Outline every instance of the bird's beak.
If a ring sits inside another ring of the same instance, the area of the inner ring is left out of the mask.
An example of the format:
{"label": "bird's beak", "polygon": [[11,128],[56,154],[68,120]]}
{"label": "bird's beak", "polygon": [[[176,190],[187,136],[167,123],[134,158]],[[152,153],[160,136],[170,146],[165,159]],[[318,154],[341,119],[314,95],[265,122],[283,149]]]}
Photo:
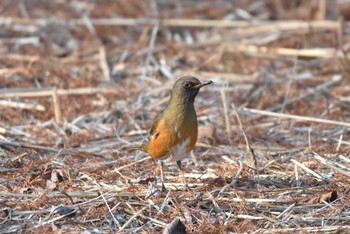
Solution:
{"label": "bird's beak", "polygon": [[193,88],[195,89],[199,89],[204,86],[209,85],[213,83],[214,82],[210,80],[210,81],[203,82],[194,86]]}

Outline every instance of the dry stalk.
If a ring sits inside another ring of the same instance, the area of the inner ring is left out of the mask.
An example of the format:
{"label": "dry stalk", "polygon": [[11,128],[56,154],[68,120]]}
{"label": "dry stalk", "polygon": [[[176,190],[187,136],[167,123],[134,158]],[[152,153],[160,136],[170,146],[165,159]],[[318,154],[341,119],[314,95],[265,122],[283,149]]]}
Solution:
{"label": "dry stalk", "polygon": [[295,203],[292,204],[282,212],[276,217],[278,219],[283,217],[281,216],[283,216],[287,213],[291,211],[292,211],[295,206]]}
{"label": "dry stalk", "polygon": [[[250,23],[245,21],[233,21],[211,20],[189,19],[165,19],[139,18],[102,18],[96,19],[90,18],[91,23],[95,26],[136,26],[153,25],[158,24],[162,26],[175,27],[245,27],[250,25]],[[40,18],[29,20],[29,19],[10,17],[0,17],[0,25],[18,24],[22,24],[42,26],[46,25],[49,21],[46,19]],[[71,25],[85,25],[84,20],[79,19],[75,19],[61,20],[57,19],[55,23],[67,23]]]}
{"label": "dry stalk", "polygon": [[255,55],[265,55],[269,56],[273,55],[278,56],[294,56],[308,58],[322,58],[326,59],[333,58],[344,58],[344,54],[337,50],[333,48],[319,48],[303,49],[281,48],[270,48],[262,46],[260,47],[252,45],[242,45],[234,48],[237,53],[237,51],[248,54]]}
{"label": "dry stalk", "polygon": [[43,146],[31,144],[15,142],[1,141],[0,140],[0,145],[6,145],[16,147],[30,148],[31,149],[41,150],[49,152],[53,152],[57,153],[66,154],[72,153],[65,150],[52,148],[50,147]]}
{"label": "dry stalk", "polygon": [[146,216],[141,213],[137,215],[147,220],[149,220],[155,224],[161,227],[164,227],[168,224],[163,222],[148,216]]}
{"label": "dry stalk", "polygon": [[343,134],[341,134],[339,138],[338,140],[337,138],[338,144],[337,145],[336,152],[339,152],[340,147],[341,147],[343,136]]}
{"label": "dry stalk", "polygon": [[[144,158],[143,158],[139,160],[138,160],[126,165],[124,165],[114,169],[116,172],[120,172],[119,171],[132,166],[139,163],[152,159],[150,157],[146,157]],[[115,162],[116,161],[112,161],[113,165]]]}
{"label": "dry stalk", "polygon": [[323,180],[323,177],[318,174],[304,165],[293,159],[290,160],[296,165],[301,168],[306,172],[311,174],[315,177],[321,180]]}
{"label": "dry stalk", "polygon": [[338,20],[337,34],[338,42],[338,48],[342,48],[341,47],[343,44],[344,27],[344,20],[342,16],[340,16]]}
{"label": "dry stalk", "polygon": [[104,80],[108,82],[112,81],[111,80],[109,68],[107,58],[105,47],[102,45],[101,44],[99,51],[100,62],[100,66],[102,71]]}
{"label": "dry stalk", "polygon": [[294,78],[296,74],[296,70],[297,66],[298,58],[299,57],[295,56],[294,61],[294,63],[292,71],[291,77],[289,77],[287,84],[286,90],[284,98],[281,109],[281,113],[283,113],[286,105],[287,100],[289,96],[290,89],[292,85]]}
{"label": "dry stalk", "polygon": [[[44,88],[40,89],[10,89],[0,90],[0,98],[11,98],[16,97],[14,98],[25,97],[36,97],[53,96],[53,92],[52,88]],[[107,87],[99,87],[95,88],[89,87],[85,87],[87,88],[65,89],[57,89],[56,92],[58,96],[79,95],[86,95],[100,93],[117,93],[116,89]]]}
{"label": "dry stalk", "polygon": [[228,135],[229,140],[231,140],[232,132],[232,130],[230,120],[229,114],[228,107],[227,95],[224,89],[222,89],[220,90],[223,106],[223,108],[225,120],[226,131]]}
{"label": "dry stalk", "polygon": [[158,32],[159,25],[157,24],[155,24],[152,30],[149,43],[149,47],[146,59],[145,58],[144,69],[143,76],[147,76],[149,75],[149,71],[148,71],[151,61],[153,54],[155,44]]}
{"label": "dry stalk", "polygon": [[110,214],[113,219],[113,220],[115,224],[116,225],[117,225],[120,231],[121,227],[121,226],[119,222],[114,215],[107,201],[104,196],[103,191],[101,191],[100,197],[102,198],[106,206],[107,207]]}
{"label": "dry stalk", "polygon": [[257,73],[255,73],[251,75],[246,75],[230,73],[211,72],[204,71],[198,70],[200,71],[196,71],[196,75],[197,74],[204,77],[210,77],[219,78],[220,80],[224,80],[231,83],[254,83],[257,81],[257,77],[260,75]]}
{"label": "dry stalk", "polygon": [[119,227],[119,231],[123,231],[133,220],[137,217],[147,208],[149,208],[149,206],[144,206],[143,208],[133,214],[129,220],[120,228]]}
{"label": "dry stalk", "polygon": [[243,203],[241,202],[250,203],[282,203],[282,204],[286,203],[290,203],[290,201],[285,199],[277,199],[259,198],[247,198],[241,199],[243,198],[239,198],[233,197],[235,198],[229,197],[231,198],[221,197],[220,200],[223,201],[229,201],[235,203]]}
{"label": "dry stalk", "polygon": [[312,226],[304,227],[290,228],[286,228],[266,229],[260,233],[266,234],[273,233],[297,233],[295,232],[301,233],[320,232],[328,233],[333,232],[337,232],[340,230],[348,230],[350,229],[350,225],[340,225],[338,226],[324,226],[318,227]]}
{"label": "dry stalk", "polygon": [[318,11],[319,12],[318,19],[321,20],[325,20],[326,18],[326,10],[327,4],[326,0],[319,0],[319,4]]}
{"label": "dry stalk", "polygon": [[33,56],[18,54],[0,54],[0,59],[11,60],[25,61],[31,63],[32,63],[39,60],[41,58],[38,56]]}
{"label": "dry stalk", "polygon": [[268,111],[253,109],[246,108],[242,108],[243,111],[249,112],[251,113],[263,115],[276,117],[289,119],[293,119],[298,121],[309,122],[313,122],[327,124],[336,125],[346,127],[350,127],[350,123],[343,122],[331,120],[317,118],[313,117],[301,116],[289,114],[285,114]]}
{"label": "dry stalk", "polygon": [[44,106],[39,104],[26,103],[14,101],[8,100],[0,100],[0,106],[5,106],[15,108],[31,110],[41,111],[42,112],[46,110]]}
{"label": "dry stalk", "polygon": [[[328,160],[325,158],[321,156],[315,152],[313,152],[315,158],[322,163],[328,167],[348,177],[350,177],[350,172],[348,172],[338,167],[336,167],[332,161]],[[342,166],[345,168],[348,168],[344,166]]]}
{"label": "dry stalk", "polygon": [[253,149],[252,148],[248,139],[246,135],[243,127],[238,113],[237,110],[237,109],[233,102],[232,105],[232,107],[235,114],[237,120],[239,124],[240,130],[241,130],[245,140],[246,146],[250,159],[253,164],[251,167],[254,169],[255,173],[257,172],[257,161],[256,156]]}
{"label": "dry stalk", "polygon": [[[90,18],[91,23],[95,26],[139,26],[160,24],[160,26],[173,27],[211,27],[226,28],[230,27],[235,28],[246,28],[254,25],[256,33],[267,32],[272,32],[281,30],[286,31],[295,31],[304,29],[308,30],[310,27],[316,30],[333,30],[337,28],[337,23],[331,20],[317,21],[290,20],[286,21],[261,21],[253,24],[249,22],[236,20],[234,21],[214,20],[196,19],[167,19],[137,18],[102,18],[96,19]],[[43,26],[48,24],[49,20],[44,18],[29,19],[12,17],[0,17],[0,25],[21,24]],[[68,19],[64,20],[58,19],[50,19],[50,22],[54,23],[54,22],[63,24],[76,25],[84,25],[87,23],[82,19]]]}
{"label": "dry stalk", "polygon": [[346,157],[342,156],[344,155],[339,155],[339,158],[346,162],[346,163],[350,163],[350,159]]}

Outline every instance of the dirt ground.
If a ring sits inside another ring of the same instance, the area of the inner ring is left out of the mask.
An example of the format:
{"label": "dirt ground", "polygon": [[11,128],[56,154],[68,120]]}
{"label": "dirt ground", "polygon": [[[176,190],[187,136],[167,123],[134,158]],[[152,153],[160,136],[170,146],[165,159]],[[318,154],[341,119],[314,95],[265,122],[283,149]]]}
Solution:
{"label": "dirt ground", "polygon": [[[350,1],[303,0],[297,1],[265,0],[261,1],[245,0],[232,1],[220,0],[187,1],[145,0],[107,0],[97,1],[59,0],[30,0],[24,1],[0,0],[0,233],[163,233],[186,233],[222,233],[344,233],[350,230],[350,26]],[[184,75],[191,75],[203,80],[213,80],[213,84],[202,89],[195,102],[198,117],[199,135],[195,150],[182,163],[190,189],[186,189],[176,165],[167,162],[164,168],[166,190],[161,190],[158,164],[137,148],[146,137],[155,118],[165,107],[175,80]]]}

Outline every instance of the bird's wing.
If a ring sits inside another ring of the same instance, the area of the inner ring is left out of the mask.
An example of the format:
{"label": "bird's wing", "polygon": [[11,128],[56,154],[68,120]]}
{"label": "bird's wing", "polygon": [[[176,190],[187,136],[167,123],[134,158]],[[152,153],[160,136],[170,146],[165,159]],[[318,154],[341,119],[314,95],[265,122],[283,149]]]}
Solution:
{"label": "bird's wing", "polygon": [[139,149],[145,152],[149,151],[148,150],[148,145],[151,140],[156,139],[159,135],[159,131],[157,129],[159,123],[162,118],[163,115],[161,113],[155,120],[149,133],[149,135],[142,143],[139,147]]}
{"label": "bird's wing", "polygon": [[158,125],[160,121],[161,120],[163,115],[159,115],[155,120],[149,133],[149,140],[156,139],[158,137],[159,133],[157,127],[158,129]]}

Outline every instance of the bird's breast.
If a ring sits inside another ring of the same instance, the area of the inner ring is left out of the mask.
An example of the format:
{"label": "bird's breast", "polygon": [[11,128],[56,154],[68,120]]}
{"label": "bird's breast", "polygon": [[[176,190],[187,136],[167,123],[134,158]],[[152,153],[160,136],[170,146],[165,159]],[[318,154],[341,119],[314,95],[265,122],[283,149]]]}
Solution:
{"label": "bird's breast", "polygon": [[192,115],[189,117],[185,115],[173,115],[172,119],[167,116],[158,122],[156,130],[157,134],[156,137],[151,137],[148,145],[147,150],[153,159],[162,159],[166,157],[171,156],[172,160],[177,161],[188,155],[189,152],[194,148],[197,138],[198,133],[197,118],[194,112],[194,116]]}

